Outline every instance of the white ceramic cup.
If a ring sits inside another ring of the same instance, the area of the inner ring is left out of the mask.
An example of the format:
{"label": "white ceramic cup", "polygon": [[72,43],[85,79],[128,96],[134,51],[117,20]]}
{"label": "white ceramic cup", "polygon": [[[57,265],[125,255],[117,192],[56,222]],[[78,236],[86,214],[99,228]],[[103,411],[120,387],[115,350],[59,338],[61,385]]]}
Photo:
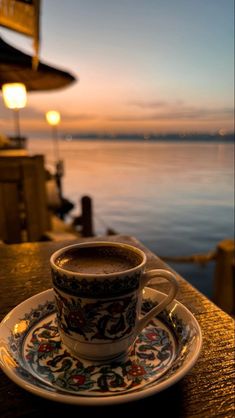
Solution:
{"label": "white ceramic cup", "polygon": [[[175,275],[169,271],[160,269],[145,271],[147,259],[145,253],[138,248],[124,243],[95,241],[71,245],[58,250],[52,255],[50,260],[53,286],[56,300],[58,325],[61,339],[72,355],[96,361],[107,361],[127,355],[137,336],[153,317],[159,314],[174,298],[177,292],[178,284]],[[141,318],[142,290],[151,279],[164,278],[170,282],[170,289],[168,294],[162,302]],[[122,260],[127,261],[127,268],[112,272],[105,272],[100,270],[100,265],[96,267],[96,257],[101,258],[101,262],[104,255],[105,261],[113,265],[113,258]],[[93,271],[88,273],[79,270],[79,255],[82,251],[93,266]],[[76,264],[76,271],[67,264],[68,259]]]}

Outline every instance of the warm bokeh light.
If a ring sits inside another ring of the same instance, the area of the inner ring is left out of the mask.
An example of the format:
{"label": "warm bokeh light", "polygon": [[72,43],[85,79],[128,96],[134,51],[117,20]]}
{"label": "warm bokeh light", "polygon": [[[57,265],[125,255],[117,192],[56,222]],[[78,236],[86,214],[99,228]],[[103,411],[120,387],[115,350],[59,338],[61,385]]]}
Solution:
{"label": "warm bokeh light", "polygon": [[7,83],[2,86],[3,97],[4,101],[6,107],[12,109],[18,109],[23,108],[26,106],[27,100],[27,95],[25,85],[21,83]]}
{"label": "warm bokeh light", "polygon": [[59,124],[61,119],[60,114],[58,111],[51,110],[51,111],[46,112],[46,119],[48,123],[49,124],[53,126],[55,126]]}

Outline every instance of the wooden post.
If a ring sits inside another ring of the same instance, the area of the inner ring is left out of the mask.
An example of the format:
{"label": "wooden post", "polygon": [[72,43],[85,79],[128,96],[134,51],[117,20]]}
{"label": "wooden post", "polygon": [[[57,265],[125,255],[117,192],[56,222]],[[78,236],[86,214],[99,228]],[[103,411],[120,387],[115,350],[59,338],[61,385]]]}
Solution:
{"label": "wooden post", "polygon": [[216,304],[222,309],[228,313],[231,314],[235,312],[235,286],[234,267],[233,269],[234,262],[234,258],[235,244],[234,240],[229,239],[225,239],[218,244],[217,249],[216,264],[215,268],[214,287],[214,295],[213,299]]}
{"label": "wooden post", "polygon": [[63,160],[57,160],[55,164],[56,171],[55,172],[55,178],[58,189],[60,199],[64,198],[63,197],[62,188],[62,178],[64,175],[64,164]]}
{"label": "wooden post", "polygon": [[89,237],[94,236],[93,227],[93,222],[92,203],[92,199],[88,196],[83,196],[81,200],[81,211],[82,209],[81,218],[82,232],[82,236],[87,237]]}

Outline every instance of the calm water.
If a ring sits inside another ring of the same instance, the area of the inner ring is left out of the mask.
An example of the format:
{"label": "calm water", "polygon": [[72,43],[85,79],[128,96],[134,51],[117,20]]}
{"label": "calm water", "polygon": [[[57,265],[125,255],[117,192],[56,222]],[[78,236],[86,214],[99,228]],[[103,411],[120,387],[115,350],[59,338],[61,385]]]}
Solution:
{"label": "calm water", "polygon": [[[227,237],[233,237],[233,204],[234,200],[233,167],[233,143],[187,142],[182,143],[170,142],[116,142],[83,140],[83,141],[60,142],[60,156],[65,162],[65,176],[63,184],[64,196],[76,203],[75,214],[81,210],[77,203],[82,195],[87,194],[93,197],[95,220],[95,230],[97,234],[104,234],[108,226],[114,229],[119,233],[134,235],[154,252],[161,256],[170,255],[178,256],[204,252],[214,249],[218,242]],[[191,264],[171,264],[174,268],[200,290],[211,298],[212,291],[214,263],[210,263],[204,268]],[[53,148],[51,140],[35,140],[29,141],[29,150],[35,153],[45,153],[48,167],[53,166]]]}

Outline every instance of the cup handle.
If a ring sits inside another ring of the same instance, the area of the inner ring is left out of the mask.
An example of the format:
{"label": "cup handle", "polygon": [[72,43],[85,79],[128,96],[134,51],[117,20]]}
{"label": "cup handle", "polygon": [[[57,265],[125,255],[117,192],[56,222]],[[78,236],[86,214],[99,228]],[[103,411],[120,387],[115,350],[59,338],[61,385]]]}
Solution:
{"label": "cup handle", "polygon": [[140,333],[150,320],[153,317],[159,314],[175,297],[177,293],[178,289],[178,283],[174,274],[169,271],[161,269],[157,269],[155,270],[151,270],[143,274],[141,282],[141,291],[147,283],[151,280],[155,278],[161,277],[169,281],[171,285],[168,295],[155,307],[149,311],[146,315],[139,320],[137,327],[137,334]]}

